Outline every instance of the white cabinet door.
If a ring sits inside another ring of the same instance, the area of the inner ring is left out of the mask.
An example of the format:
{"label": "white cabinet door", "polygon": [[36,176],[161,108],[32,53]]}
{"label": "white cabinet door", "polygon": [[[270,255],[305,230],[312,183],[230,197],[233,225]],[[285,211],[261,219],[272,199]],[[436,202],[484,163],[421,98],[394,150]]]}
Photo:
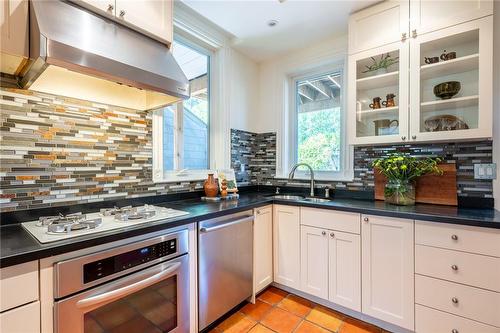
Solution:
{"label": "white cabinet door", "polygon": [[39,265],[38,261],[28,262],[0,269],[0,312],[1,312],[38,300],[39,294]]}
{"label": "white cabinet door", "polygon": [[301,256],[300,266],[301,284],[301,291],[305,292],[324,299],[328,299],[328,247],[329,243],[327,230],[323,229],[306,226],[301,226],[301,242],[300,246]]}
{"label": "white cabinet door", "polygon": [[70,0],[72,1],[83,7],[87,8],[94,12],[101,14],[106,14],[114,16],[116,13],[116,5],[115,0]]}
{"label": "white cabinet door", "polygon": [[361,241],[359,235],[335,231],[329,231],[329,301],[357,311],[361,311]]}
{"label": "white cabinet door", "polygon": [[[395,143],[402,143],[408,140],[408,117],[409,53],[409,40],[402,42],[398,42],[350,55],[348,62],[348,110],[347,114],[349,127],[349,143],[356,145]],[[374,61],[380,62],[388,57],[392,60],[393,64],[381,73],[377,71],[371,71],[367,68],[374,65]],[[387,106],[384,102],[390,94],[394,95],[394,105]],[[380,98],[380,106],[374,108],[373,98]]]}
{"label": "white cabinet door", "polygon": [[362,215],[362,312],[366,314],[410,330],[414,330],[414,221],[405,219]]}
{"label": "white cabinet door", "polygon": [[[493,78],[493,19],[491,15],[487,17],[423,35],[419,35],[411,41],[410,64],[410,88],[411,93],[410,110],[410,123],[411,141],[427,141],[469,139],[490,138],[492,134],[493,94],[492,86]],[[457,81],[461,84],[459,92],[449,98],[443,99],[434,95],[434,87],[442,82]],[[425,57],[440,56],[444,49],[448,52],[456,52],[456,58],[431,64],[425,64]]]}
{"label": "white cabinet door", "polygon": [[1,68],[1,72],[12,74],[18,74],[21,69],[29,54],[28,43],[29,38],[28,33],[28,0],[2,0],[0,3],[0,22]]}
{"label": "white cabinet door", "polygon": [[274,205],[273,210],[273,243],[274,265],[274,280],[278,283],[294,288],[299,289],[300,285],[300,208],[293,206]]}
{"label": "white cabinet door", "polygon": [[273,241],[273,216],[272,206],[268,206],[256,209],[255,210],[254,235],[254,289],[255,293],[260,291],[273,282],[273,251],[272,247]]}
{"label": "white cabinet door", "polygon": [[353,54],[395,42],[408,37],[409,23],[409,6],[408,1],[385,1],[356,13],[350,16],[349,21],[349,54]]}
{"label": "white cabinet door", "polygon": [[411,32],[415,31],[418,35],[429,32],[434,31],[452,26],[489,15],[493,14],[493,0],[472,0],[450,1],[420,0],[412,0],[410,3],[410,28]]}
{"label": "white cabinet door", "polygon": [[116,16],[124,23],[133,26],[144,33],[169,45],[173,40],[173,0],[137,0],[133,1],[129,0],[116,0]]}
{"label": "white cabinet door", "polygon": [[4,312],[0,314],[0,332],[11,333],[40,333],[40,303],[41,302],[37,301],[32,303]]}

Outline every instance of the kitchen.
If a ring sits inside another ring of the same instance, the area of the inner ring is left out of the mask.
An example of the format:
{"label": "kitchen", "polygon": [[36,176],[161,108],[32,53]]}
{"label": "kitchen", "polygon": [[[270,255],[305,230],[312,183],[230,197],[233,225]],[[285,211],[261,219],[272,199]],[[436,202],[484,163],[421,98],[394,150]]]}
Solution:
{"label": "kitchen", "polygon": [[3,0],[1,10],[0,151],[0,332],[129,332],[500,332],[500,115],[500,1],[321,1],[71,0]]}

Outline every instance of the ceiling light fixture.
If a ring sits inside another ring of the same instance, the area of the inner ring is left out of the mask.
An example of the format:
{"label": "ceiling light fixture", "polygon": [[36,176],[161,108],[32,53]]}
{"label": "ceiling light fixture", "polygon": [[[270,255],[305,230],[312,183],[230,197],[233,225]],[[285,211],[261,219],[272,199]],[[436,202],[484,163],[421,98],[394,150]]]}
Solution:
{"label": "ceiling light fixture", "polygon": [[275,27],[278,23],[278,21],[276,20],[269,20],[267,23],[268,26],[271,27]]}

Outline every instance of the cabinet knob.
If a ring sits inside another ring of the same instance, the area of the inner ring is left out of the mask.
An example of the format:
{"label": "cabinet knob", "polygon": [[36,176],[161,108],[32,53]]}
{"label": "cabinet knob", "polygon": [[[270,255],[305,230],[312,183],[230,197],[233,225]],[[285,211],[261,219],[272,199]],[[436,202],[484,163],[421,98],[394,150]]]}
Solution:
{"label": "cabinet knob", "polygon": [[459,301],[458,298],[454,297],[451,299],[454,304],[458,304]]}
{"label": "cabinet knob", "polygon": [[369,222],[369,218],[368,217],[364,217],[363,220],[365,222]]}
{"label": "cabinet knob", "polygon": [[108,4],[108,6],[107,10],[109,11],[113,11],[114,7],[114,5],[110,4]]}
{"label": "cabinet knob", "polygon": [[417,30],[415,29],[413,30],[412,31],[412,37],[415,38],[417,37]]}
{"label": "cabinet knob", "polygon": [[119,16],[122,17],[124,17],[126,13],[124,10],[120,10]]}
{"label": "cabinet knob", "polygon": [[322,231],[322,235],[325,236],[326,235],[326,231]]}
{"label": "cabinet knob", "polygon": [[331,231],[330,235],[333,239],[335,236],[336,235],[332,232]]}
{"label": "cabinet knob", "polygon": [[454,333],[458,333],[460,332],[456,329],[452,329],[452,331],[450,332]]}
{"label": "cabinet knob", "polygon": [[257,214],[260,215],[262,213],[261,210],[257,210]]}
{"label": "cabinet knob", "polygon": [[457,265],[453,265],[451,266],[452,270],[458,271],[456,270],[458,270],[458,266]]}
{"label": "cabinet knob", "polygon": [[458,236],[454,234],[454,235],[451,236],[451,239],[456,241],[457,239],[458,241]]}
{"label": "cabinet knob", "polygon": [[414,140],[416,140],[417,136],[415,135],[413,135],[412,138]]}
{"label": "cabinet knob", "polygon": [[406,136],[402,136],[401,138],[404,142],[406,140]]}
{"label": "cabinet knob", "polygon": [[402,33],[401,36],[401,41],[405,41],[407,38],[407,33]]}

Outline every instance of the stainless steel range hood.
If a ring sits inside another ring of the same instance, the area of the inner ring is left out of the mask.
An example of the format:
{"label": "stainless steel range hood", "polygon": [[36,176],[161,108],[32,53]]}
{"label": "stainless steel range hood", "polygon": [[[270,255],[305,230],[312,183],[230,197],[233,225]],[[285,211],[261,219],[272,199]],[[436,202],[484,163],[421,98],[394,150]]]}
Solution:
{"label": "stainless steel range hood", "polygon": [[157,108],[189,97],[189,82],[166,45],[110,20],[95,14],[66,1],[30,1],[30,66],[21,81],[22,86],[31,90],[88,100],[101,103],[145,110]]}

